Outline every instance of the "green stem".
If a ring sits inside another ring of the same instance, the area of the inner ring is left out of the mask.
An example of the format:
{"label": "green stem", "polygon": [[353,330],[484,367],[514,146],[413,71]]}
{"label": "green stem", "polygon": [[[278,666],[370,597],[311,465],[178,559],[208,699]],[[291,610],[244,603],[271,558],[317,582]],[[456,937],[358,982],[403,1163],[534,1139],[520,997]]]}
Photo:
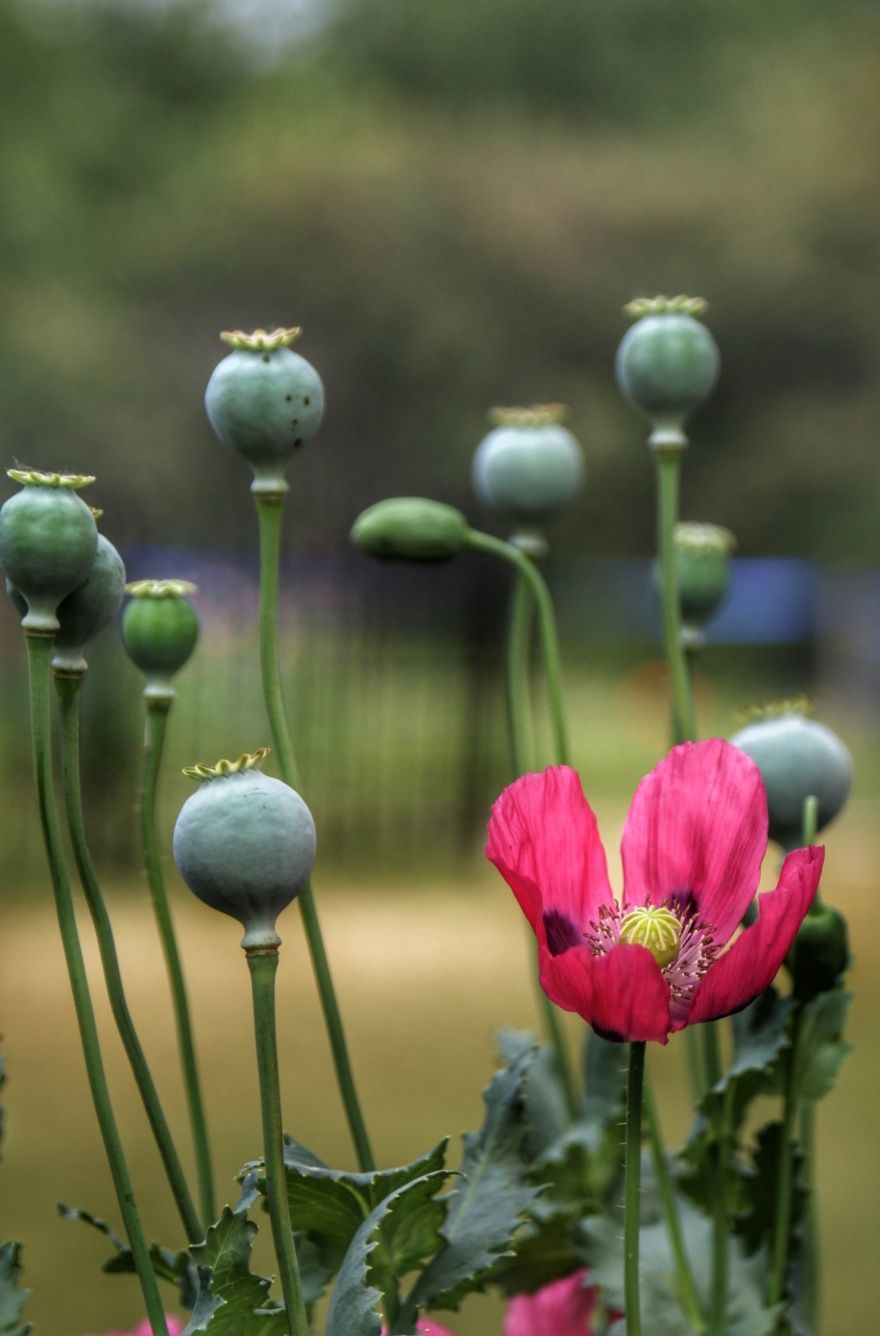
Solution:
{"label": "green stem", "polygon": [[658,552],[660,566],[665,650],[672,685],[674,737],[677,743],[696,738],[696,723],[693,698],[681,635],[680,603],[675,556],[674,533],[678,517],[680,461],[682,445],[668,445],[664,448],[656,448],[655,453],[657,468],[657,506]]}
{"label": "green stem", "polygon": [[157,1091],[127,1003],[110,919],[90,854],[83,815],[80,774],[80,732],[79,727],[81,676],[56,676],[56,688],[60,704],[63,787],[69,833],[77,868],[96,934],[111,1009],[143,1103],[187,1238],[191,1243],[198,1242],[204,1235]]}
{"label": "green stem", "polygon": [[675,1268],[677,1287],[684,1314],[694,1332],[701,1333],[707,1328],[688,1255],[672,1178],[670,1172],[651,1083],[648,1077],[644,1090],[644,1108],[656,1180],[663,1210]]}
{"label": "green stem", "polygon": [[808,1195],[804,1225],[804,1263],[805,1283],[804,1308],[808,1330],[812,1336],[818,1336],[821,1325],[821,1245],[816,1197],[816,1105],[811,1101],[801,1104],[799,1134]]}
{"label": "green stem", "polygon": [[[725,1101],[723,1111],[715,1126],[712,1232],[712,1258],[710,1316],[710,1329],[714,1336],[724,1336],[727,1301],[728,1277],[728,1232],[726,1166],[727,1106]],[[713,1088],[722,1077],[717,1025],[708,1022],[700,1027],[703,1044],[703,1068],[707,1089]]]}
{"label": "green stem", "polygon": [[800,1025],[800,1007],[793,1014],[790,1046],[786,1054],[783,1101],[783,1115],[772,1250],[771,1273],[769,1292],[769,1305],[774,1306],[783,1300],[791,1239],[794,1139],[798,1109],[798,1102],[795,1086]]}
{"label": "green stem", "polygon": [[147,700],[140,809],[143,852],[152,903],[169,981],[191,1130],[195,1153],[203,1231],[215,1219],[215,1200],[209,1136],[198,1070],[192,1023],[183,969],[161,863],[157,816],[157,789],[163,754],[167,720],[171,700]]}
{"label": "green stem", "polygon": [[251,976],[257,1061],[259,1077],[266,1177],[266,1198],[284,1300],[292,1336],[308,1336],[308,1326],[290,1218],[283,1153],[283,1139],[275,1012],[275,979],[278,962],[278,950],[276,946],[246,952]]}
{"label": "green stem", "polygon": [[109,1095],[63,851],[52,778],[49,677],[53,646],[51,637],[27,635],[29,670],[33,765],[42,829],[53,889],[56,911],[91,1093],[136,1271],[140,1282],[153,1336],[168,1336],[162,1304]]}
{"label": "green stem", "polygon": [[494,554],[515,567],[528,586],[536,604],[538,616],[538,628],[546,676],[555,754],[558,764],[571,764],[562,685],[559,647],[552,601],[547,585],[532,561],[516,547],[493,536],[474,530],[469,530],[466,541],[470,547]]}
{"label": "green stem", "polygon": [[[294,788],[299,788],[299,778],[283,701],[279,670],[277,636],[280,541],[283,495],[255,494],[260,536],[260,655],[263,692],[282,779]],[[298,901],[331,1048],[340,1093],[361,1172],[370,1172],[376,1167],[357,1093],[342,1021],[311,886],[307,885],[299,895]]]}
{"label": "green stem", "polygon": [[632,1041],[630,1045],[627,1092],[625,1137],[624,1220],[624,1304],[627,1336],[641,1336],[639,1269],[640,1203],[641,1133],[645,1055],[645,1042]]}
{"label": "green stem", "polygon": [[[530,586],[525,576],[519,570],[515,576],[511,597],[507,643],[506,668],[508,733],[511,768],[513,779],[526,772],[531,751],[529,739],[529,651],[534,603]],[[558,1072],[569,1114],[573,1121],[579,1114],[579,1103],[574,1074],[558,1012],[540,986],[540,981],[536,978],[536,992],[544,1026],[554,1049]]]}

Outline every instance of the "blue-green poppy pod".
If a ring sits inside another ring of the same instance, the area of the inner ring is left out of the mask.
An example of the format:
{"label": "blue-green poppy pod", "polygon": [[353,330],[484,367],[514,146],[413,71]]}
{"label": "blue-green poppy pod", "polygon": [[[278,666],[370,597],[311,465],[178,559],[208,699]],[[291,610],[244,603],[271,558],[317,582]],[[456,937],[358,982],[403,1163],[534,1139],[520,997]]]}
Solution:
{"label": "blue-green poppy pod", "polygon": [[466,546],[469,528],[464,514],[452,506],[428,498],[412,497],[394,497],[377,502],[362,512],[353,525],[350,536],[355,546],[380,559],[435,563],[453,559]]}
{"label": "blue-green poppy pod", "polygon": [[34,470],[10,469],[7,475],[21,485],[21,489],[5,502],[0,511],[0,563],[8,581],[25,601],[28,609],[21,622],[27,632],[39,635],[54,635],[59,625],[56,613],[59,604],[87,578],[95,558],[98,535],[92,510],[76,493],[94,480],[93,476],[38,472]]}
{"label": "blue-green poppy pod", "polygon": [[173,579],[154,580],[149,579],[130,582],[125,589],[132,596],[123,616],[122,629],[123,644],[129,657],[146,677],[145,696],[149,699],[170,701],[174,696],[173,679],[190,658],[198,640],[199,622],[188,596],[196,592],[196,586],[188,581]]}
{"label": "blue-green poppy pod", "polygon": [[475,492],[486,505],[516,525],[542,529],[570,504],[583,485],[584,471],[583,452],[576,438],[563,424],[566,412],[562,405],[550,404],[521,408],[496,408],[489,416],[495,427],[482,440],[474,456],[472,474]]}
{"label": "blue-green poppy pod", "polygon": [[59,629],[55,637],[52,667],[57,673],[82,674],[87,668],[84,653],[85,646],[112,622],[122,603],[126,574],[124,564],[118,551],[105,535],[99,533],[95,558],[87,578],[61,602],[57,610]]}
{"label": "blue-green poppy pod", "polygon": [[770,836],[788,849],[802,845],[803,812],[806,799],[813,795],[818,801],[818,831],[831,822],[844,806],[852,784],[853,768],[850,753],[836,733],[826,726],[805,715],[803,705],[793,702],[769,708],[731,738],[731,742],[747,753],[760,769],[767,793]]}
{"label": "blue-green poppy pod", "polygon": [[720,367],[720,354],[712,335],[697,317],[705,312],[707,305],[703,299],[681,296],[670,298],[639,298],[628,305],[625,310],[636,320],[620,343],[616,357],[616,372],[619,385],[628,399],[650,418],[656,429],[680,430],[684,422],[712,391],[717,381]]}
{"label": "blue-green poppy pod", "polygon": [[299,794],[283,782],[262,774],[259,767],[269,749],[263,748],[232,761],[222,760],[213,766],[198,765],[183,772],[199,782],[199,788],[182,806],[173,833],[173,858],[185,882],[202,902],[238,920],[246,930],[241,944],[245,950],[276,947],[280,941],[275,928],[277,916],[303,889],[311,875],[316,853],[316,832],[311,813]]}
{"label": "blue-green poppy pod", "polygon": [[301,332],[299,328],[280,328],[270,331],[259,329],[249,334],[239,330],[222,333],[220,337],[232,350],[212,372],[204,398],[209,421],[220,441],[248,462],[255,473],[251,491],[275,496],[289,490],[284,474],[293,454],[315,435],[324,413],[324,387],[317,370],[304,358],[290,348]]}

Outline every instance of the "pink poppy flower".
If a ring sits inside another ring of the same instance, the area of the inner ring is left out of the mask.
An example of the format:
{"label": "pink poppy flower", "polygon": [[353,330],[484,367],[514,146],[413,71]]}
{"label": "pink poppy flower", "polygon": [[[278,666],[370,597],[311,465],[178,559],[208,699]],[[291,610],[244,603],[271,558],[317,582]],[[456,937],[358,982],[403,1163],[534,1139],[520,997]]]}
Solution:
{"label": "pink poppy flower", "polygon": [[[145,1320],[134,1329],[127,1332],[115,1330],[106,1334],[106,1336],[152,1336],[152,1328],[149,1321]],[[165,1318],[169,1336],[182,1336],[186,1324],[182,1319],[166,1314]]]}
{"label": "pink poppy flower", "polygon": [[821,874],[824,848],[798,849],[786,857],[776,889],[758,896],[758,918],[725,950],[755,894],[768,835],[766,796],[759,769],[741,750],[720,739],[678,746],[640,783],[629,811],[622,839],[623,895],[620,905],[614,900],[594,814],[584,798],[577,773],[564,765],[521,777],[504,791],[493,807],[486,853],[510,885],[537,938],[541,986],[554,1003],[578,1014],[606,1039],[667,1042],[669,1034],[690,1024],[712,1020],[743,1008],[772,982],[811,903]]}
{"label": "pink poppy flower", "polygon": [[504,1321],[504,1336],[588,1336],[592,1331],[592,1320],[598,1297],[597,1287],[584,1284],[588,1272],[584,1269],[547,1285],[532,1295],[517,1295],[508,1305]]}

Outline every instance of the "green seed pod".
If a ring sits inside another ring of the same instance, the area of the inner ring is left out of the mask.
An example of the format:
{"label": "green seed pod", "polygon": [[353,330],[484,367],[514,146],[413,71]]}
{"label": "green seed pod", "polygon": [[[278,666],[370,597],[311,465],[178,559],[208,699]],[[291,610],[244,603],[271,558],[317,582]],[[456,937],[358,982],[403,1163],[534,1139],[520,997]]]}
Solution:
{"label": "green seed pod", "polygon": [[357,519],[351,531],[351,540],[361,549],[382,559],[400,559],[421,562],[439,562],[453,558],[460,552],[465,544],[469,528],[464,514],[449,505],[424,498],[400,497],[383,500],[369,507]]}
{"label": "green seed pod", "polygon": [[310,811],[299,795],[282,781],[263,775],[258,768],[268,751],[264,748],[233,761],[220,761],[214,766],[199,765],[183,772],[201,783],[199,789],[183,804],[173,832],[173,857],[183,879],[196,896],[210,906],[237,919],[246,930],[241,944],[245,950],[277,946],[280,940],[275,929],[276,917],[303,889],[311,875],[316,853],[316,831]]}
{"label": "green seed pod", "polygon": [[847,923],[843,916],[832,906],[821,904],[812,909],[805,918],[795,940],[789,959],[792,974],[794,995],[801,1001],[808,1001],[819,993],[828,991],[837,986],[850,963],[850,956]]}
{"label": "green seed pod", "polygon": [[852,762],[850,754],[840,739],[831,729],[805,716],[796,705],[787,704],[765,711],[764,715],[735,734],[731,740],[754,760],[761,772],[767,792],[770,835],[787,849],[801,846],[804,802],[813,794],[818,802],[817,829],[821,829],[835,817],[845,804],[852,783]]}
{"label": "green seed pod", "polygon": [[62,601],[57,610],[59,630],[55,637],[52,665],[55,672],[78,675],[86,671],[87,666],[83,653],[85,645],[112,622],[121,604],[125,587],[125,567],[117,550],[104,535],[99,534],[95,559],[86,580]]}
{"label": "green seed pod", "polygon": [[130,658],[146,677],[145,697],[155,700],[172,700],[175,694],[172,679],[189,659],[195,647],[199,632],[198,618],[186,595],[196,592],[196,586],[183,580],[142,580],[128,584],[125,589],[132,597],[123,617],[122,630],[123,643]]}
{"label": "green seed pod", "polygon": [[717,381],[720,365],[720,354],[711,333],[694,317],[703,313],[707,305],[700,298],[659,298],[639,299],[625,309],[638,319],[624,337],[617,351],[616,370],[618,382],[626,397],[649,417],[657,428],[678,431],[686,419],[711,392]]}
{"label": "green seed pod", "polygon": [[88,575],[96,553],[98,535],[92,511],[75,492],[95,480],[91,477],[13,469],[7,475],[22,485],[22,489],[6,501],[0,510],[0,562],[8,580],[26,602],[28,610],[21,623],[28,633],[53,634],[58,630],[57,607]]}
{"label": "green seed pod", "polygon": [[[728,595],[731,581],[731,556],[736,546],[736,540],[730,531],[719,526],[704,523],[682,522],[675,526],[674,545],[682,624],[682,636],[686,643],[696,647],[703,643],[703,629],[720,610]],[[654,563],[653,580],[658,593],[662,590],[659,565]]]}
{"label": "green seed pod", "polygon": [[289,347],[301,332],[298,328],[280,329],[270,332],[259,329],[250,334],[240,331],[224,332],[220,338],[234,350],[216,366],[205,393],[206,413],[217,436],[227,447],[241,455],[251,466],[255,475],[251,491],[275,495],[289,490],[284,475],[291,457],[299,447],[315,435],[324,413],[324,387],[315,367]]}
{"label": "green seed pod", "polygon": [[530,407],[494,409],[490,417],[496,425],[481,442],[474,456],[472,474],[474,488],[479,498],[488,506],[517,525],[543,527],[571,502],[583,484],[584,470],[583,453],[574,435],[561,424],[566,411],[560,404]]}

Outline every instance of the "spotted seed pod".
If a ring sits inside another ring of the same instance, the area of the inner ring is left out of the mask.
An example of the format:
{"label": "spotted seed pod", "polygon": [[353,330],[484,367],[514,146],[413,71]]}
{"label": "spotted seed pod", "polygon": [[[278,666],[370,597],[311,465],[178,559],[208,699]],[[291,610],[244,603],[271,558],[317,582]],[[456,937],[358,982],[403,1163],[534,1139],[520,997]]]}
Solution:
{"label": "spotted seed pod", "polygon": [[472,465],[473,486],[481,501],[515,525],[541,529],[569,505],[583,485],[584,471],[583,452],[575,436],[562,425],[566,410],[560,405],[541,405],[528,408],[495,409],[490,416],[495,425],[478,446]]}
{"label": "spotted seed pod", "polygon": [[89,507],[77,494],[77,490],[94,481],[93,477],[11,469],[7,475],[21,484],[21,490],[8,499],[0,509],[0,563],[9,582],[17,591],[28,607],[21,624],[28,633],[51,635],[58,630],[57,608],[62,601],[87,578],[95,557],[98,538],[94,517]]}
{"label": "spotted seed pod", "polygon": [[175,693],[172,680],[189,659],[197,643],[199,632],[198,618],[186,595],[196,593],[196,586],[184,580],[139,580],[126,585],[126,591],[132,596],[123,616],[122,629],[123,644],[130,658],[146,677],[145,697],[158,701],[173,699]]}
{"label": "spotted seed pod", "polygon": [[424,498],[399,497],[386,499],[369,507],[356,520],[350,535],[354,544],[370,554],[385,559],[398,559],[429,563],[449,560],[459,553],[465,545],[469,529],[465,516],[456,509],[443,503]]}
{"label": "spotted seed pod", "polygon": [[637,299],[625,309],[637,320],[623,338],[616,355],[616,372],[619,385],[628,399],[651,419],[656,428],[680,429],[687,418],[711,392],[717,382],[720,366],[720,354],[711,333],[697,318],[707,308],[702,299],[681,297],[673,298],[659,297],[651,299]]}
{"label": "spotted seed pod", "polygon": [[293,453],[315,435],[324,413],[324,388],[317,370],[304,358],[291,350],[291,345],[302,331],[297,328],[270,331],[259,329],[248,335],[242,331],[223,332],[220,337],[234,350],[218,364],[210,378],[205,395],[206,412],[212,427],[223,444],[243,457],[254,469],[252,492],[275,495],[289,490],[284,475]]}
{"label": "spotted seed pod", "polygon": [[238,920],[246,930],[241,944],[245,950],[276,947],[280,941],[275,927],[278,914],[295,898],[308,882],[316,856],[316,833],[311,813],[301,797],[282,781],[263,775],[258,769],[268,750],[243,755],[236,761],[222,760],[213,766],[199,765],[183,772],[201,784],[180,810],[173,834],[173,858],[185,882],[202,902]]}
{"label": "spotted seed pod", "polygon": [[806,716],[796,707],[787,704],[767,710],[764,716],[749,724],[734,735],[731,742],[747,753],[760,768],[767,792],[770,836],[788,849],[801,847],[804,804],[808,797],[815,796],[818,803],[817,829],[822,829],[838,814],[846,802],[852,782],[852,759],[841,739],[828,727]]}
{"label": "spotted seed pod", "polygon": [[78,674],[85,672],[87,665],[83,655],[86,644],[111,623],[121,605],[125,588],[125,566],[116,548],[104,535],[99,533],[95,558],[87,579],[62,601],[57,610],[59,629],[55,637],[52,667],[57,673]]}

